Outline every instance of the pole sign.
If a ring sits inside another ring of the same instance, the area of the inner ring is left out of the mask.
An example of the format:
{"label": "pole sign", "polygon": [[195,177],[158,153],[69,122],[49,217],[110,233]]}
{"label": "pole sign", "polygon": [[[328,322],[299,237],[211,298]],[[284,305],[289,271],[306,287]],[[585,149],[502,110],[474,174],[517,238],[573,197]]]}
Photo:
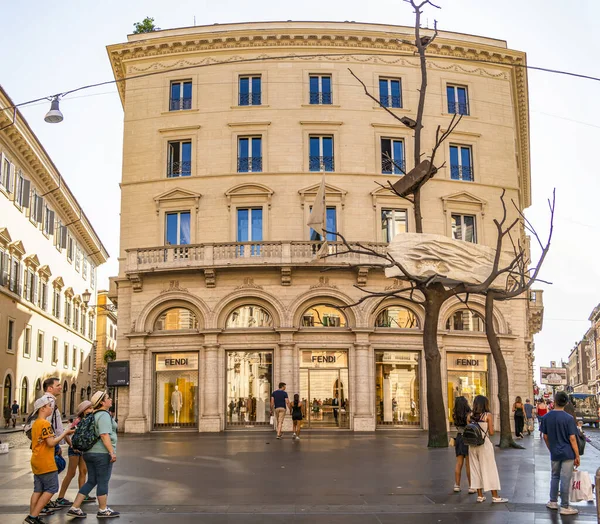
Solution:
{"label": "pole sign", "polygon": [[553,386],[567,386],[567,370],[564,368],[554,367],[546,368],[540,368],[540,374],[541,384]]}

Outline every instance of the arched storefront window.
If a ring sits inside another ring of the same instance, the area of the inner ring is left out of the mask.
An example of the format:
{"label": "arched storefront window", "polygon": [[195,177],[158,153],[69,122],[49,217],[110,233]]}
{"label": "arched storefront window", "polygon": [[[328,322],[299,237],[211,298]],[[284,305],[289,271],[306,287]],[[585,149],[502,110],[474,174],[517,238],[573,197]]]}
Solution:
{"label": "arched storefront window", "polygon": [[301,327],[347,327],[347,321],[344,314],[340,309],[322,304],[318,304],[307,309],[303,314],[301,318]]}
{"label": "arched storefront window", "polygon": [[74,383],[71,387],[70,400],[70,414],[72,414],[75,412],[76,404],[76,398],[77,388],[75,384]]}
{"label": "arched storefront window", "polygon": [[375,327],[395,328],[404,329],[419,329],[420,327],[418,317],[409,309],[403,306],[389,306],[380,312],[377,316],[375,323]]}
{"label": "arched storefront window", "polygon": [[229,316],[226,323],[226,328],[268,328],[273,327],[273,320],[271,315],[267,310],[260,306],[256,305],[245,305],[235,309]]}
{"label": "arched storefront window", "polygon": [[10,406],[12,403],[12,379],[10,374],[6,376],[4,384],[4,406]]}
{"label": "arched storefront window", "polygon": [[453,330],[483,332],[485,329],[484,319],[480,314],[466,309],[462,309],[457,311],[447,320],[446,329]]}
{"label": "arched storefront window", "polygon": [[196,329],[198,328],[198,321],[196,315],[189,309],[177,307],[169,309],[162,313],[155,324],[155,331],[187,330]]}
{"label": "arched storefront window", "polygon": [[28,380],[24,377],[22,381],[20,397],[20,409],[22,414],[25,414],[29,412],[28,405]]}

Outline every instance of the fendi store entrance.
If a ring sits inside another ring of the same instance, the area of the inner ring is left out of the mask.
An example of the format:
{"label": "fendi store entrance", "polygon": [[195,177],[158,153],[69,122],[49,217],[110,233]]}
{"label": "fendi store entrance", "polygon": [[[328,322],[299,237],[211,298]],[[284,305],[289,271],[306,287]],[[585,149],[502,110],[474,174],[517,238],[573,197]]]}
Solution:
{"label": "fendi store entrance", "polygon": [[449,421],[453,424],[453,412],[455,400],[458,396],[464,396],[472,408],[474,397],[481,394],[490,398],[489,383],[489,357],[485,354],[473,353],[469,354],[461,353],[449,353],[446,354],[447,361],[448,391],[448,399]]}
{"label": "fendi store entrance", "polygon": [[350,419],[349,415],[350,403],[348,365],[348,351],[302,351],[300,369],[300,397],[303,403],[304,427],[315,428],[349,428]]}

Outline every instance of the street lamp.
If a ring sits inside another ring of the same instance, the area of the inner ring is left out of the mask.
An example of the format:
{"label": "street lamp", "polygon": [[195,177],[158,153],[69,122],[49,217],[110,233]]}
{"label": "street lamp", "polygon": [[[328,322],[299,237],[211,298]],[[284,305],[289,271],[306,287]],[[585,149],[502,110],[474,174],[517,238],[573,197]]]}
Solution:
{"label": "street lamp", "polygon": [[81,295],[82,300],[86,307],[103,309],[112,312],[116,312],[118,307],[113,304],[106,304],[88,305],[91,298],[91,294],[87,288]]}
{"label": "street lamp", "polygon": [[63,121],[64,117],[59,108],[59,96],[57,95],[52,98],[51,107],[47,114],[45,115],[44,120],[48,123],[59,123]]}

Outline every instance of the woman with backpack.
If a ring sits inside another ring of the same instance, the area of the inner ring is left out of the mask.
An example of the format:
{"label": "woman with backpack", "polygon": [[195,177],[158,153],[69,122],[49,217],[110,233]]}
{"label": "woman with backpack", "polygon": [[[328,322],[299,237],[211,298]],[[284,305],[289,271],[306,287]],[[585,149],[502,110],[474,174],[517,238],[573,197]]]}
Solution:
{"label": "woman with backpack", "polygon": [[299,436],[303,417],[302,411],[303,405],[299,398],[299,394],[294,394],[294,399],[292,403],[292,410],[293,432],[292,439],[300,440]]}
{"label": "woman with backpack", "polygon": [[[88,516],[81,509],[81,504],[95,486],[99,509],[97,513],[97,518],[111,518],[120,516],[119,512],[114,511],[107,506],[108,486],[112,471],[112,467],[117,458],[116,454],[117,438],[117,425],[108,411],[112,405],[112,400],[107,391],[99,391],[93,394],[91,401],[94,411],[93,415],[94,419],[95,435],[99,435],[94,444],[88,450],[84,451],[84,459],[88,469],[88,481],[80,488],[74,503],[67,513],[68,517],[81,518]],[[85,422],[80,422],[80,428],[86,427]]]}
{"label": "woman with backpack", "polygon": [[514,414],[515,432],[516,438],[523,439],[523,431],[525,419],[524,405],[523,405],[521,397],[517,396],[512,410]]}
{"label": "woman with backpack", "polygon": [[[471,412],[467,399],[463,396],[459,396],[455,400],[453,412],[453,418],[454,424],[457,429],[457,435],[455,439],[455,451],[456,455],[455,476],[454,492],[460,492],[461,473],[464,464],[466,466],[466,473],[469,485],[471,484],[471,476],[469,460],[469,448],[465,443],[463,437],[463,432],[468,422],[468,417]],[[470,487],[467,493],[472,494],[477,491]]]}
{"label": "woman with backpack", "polygon": [[500,497],[498,493],[500,489],[500,482],[494,452],[494,446],[489,437],[494,434],[493,417],[489,409],[489,401],[487,397],[478,394],[474,400],[472,413],[469,418],[469,426],[474,425],[479,428],[483,436],[483,443],[477,446],[473,445],[469,445],[469,453],[471,472],[471,483],[470,487],[477,490],[478,495],[477,502],[482,504],[486,499],[484,492],[491,491],[492,495],[492,503],[507,503],[508,499]]}

